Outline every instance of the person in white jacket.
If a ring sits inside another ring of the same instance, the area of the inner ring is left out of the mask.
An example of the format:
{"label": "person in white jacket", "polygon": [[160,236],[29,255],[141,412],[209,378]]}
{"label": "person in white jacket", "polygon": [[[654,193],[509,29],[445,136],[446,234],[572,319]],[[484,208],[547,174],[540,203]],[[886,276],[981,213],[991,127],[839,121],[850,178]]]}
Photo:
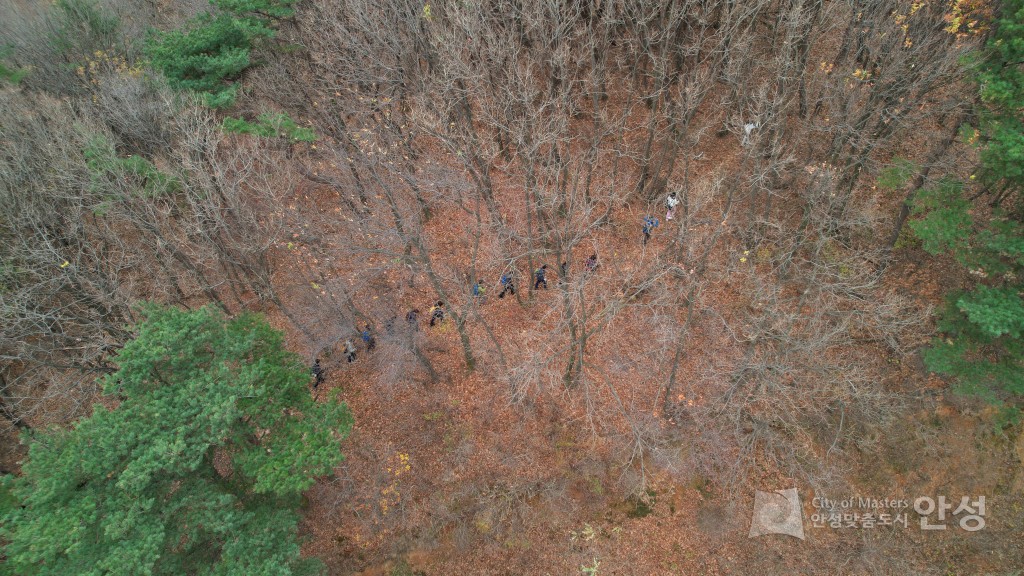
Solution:
{"label": "person in white jacket", "polygon": [[666,200],[667,211],[666,220],[672,220],[674,215],[675,208],[680,202],[676,195],[676,191],[669,194]]}

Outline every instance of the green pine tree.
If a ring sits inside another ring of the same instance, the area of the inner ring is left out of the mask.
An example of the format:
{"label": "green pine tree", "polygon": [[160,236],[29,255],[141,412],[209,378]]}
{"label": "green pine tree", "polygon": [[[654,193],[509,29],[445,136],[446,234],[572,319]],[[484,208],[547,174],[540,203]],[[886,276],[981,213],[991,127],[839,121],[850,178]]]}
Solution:
{"label": "green pine tree", "polygon": [[979,114],[984,145],[981,151],[983,182],[999,194],[1009,193],[1017,204],[1011,207],[1019,214],[1022,208],[1019,204],[1021,191],[1024,191],[1024,67],[1024,0],[1005,0],[1001,5],[993,33],[981,54],[980,67],[977,78],[981,99],[984,105]]}
{"label": "green pine tree", "polygon": [[295,4],[296,0],[212,0],[212,3],[221,10],[235,14],[252,14],[275,18],[287,18],[294,15],[294,9],[291,7]]}
{"label": "green pine tree", "polygon": [[233,103],[237,93],[237,86],[233,81],[251,65],[250,54],[254,39],[272,36],[272,31],[259,21],[236,18],[227,14],[216,16],[204,15],[194,20],[188,30],[175,30],[153,36],[147,44],[146,51],[153,66],[163,74],[172,88],[197,92],[203,97],[206,104],[212,107],[227,107]]}
{"label": "green pine tree", "polygon": [[6,83],[13,84],[18,84],[28,73],[28,71],[2,61],[11,55],[13,51],[10,46],[0,46],[0,86]]}
{"label": "green pine tree", "polygon": [[914,212],[920,217],[909,225],[930,253],[952,253],[970,272],[976,283],[967,290],[951,294],[938,318],[941,335],[923,355],[928,369],[955,377],[963,390],[982,396],[1004,407],[1000,423],[1020,421],[1020,404],[1024,396],[1024,235],[1022,196],[1024,189],[1024,70],[1024,0],[1003,1],[989,41],[977,57],[976,79],[980,97],[978,135],[980,150],[980,182],[992,196],[995,209],[991,218],[980,222],[971,217],[971,203],[963,197],[963,184],[946,179],[916,195]]}
{"label": "green pine tree", "polygon": [[318,561],[300,558],[297,528],[300,493],[342,460],[338,442],[348,434],[352,421],[346,406],[337,402],[315,403],[308,392],[309,373],[298,357],[284,349],[282,336],[257,315],[245,314],[229,320],[211,307],[190,311],[148,306],[136,337],[115,358],[120,370],[106,378],[104,388],[115,408],[100,407],[70,430],[54,430],[29,438],[29,457],[19,478],[4,480],[22,506],[9,508],[0,528],[9,566],[19,575],[152,574],[284,575],[317,573],[320,569]]}
{"label": "green pine tree", "polygon": [[223,129],[227,132],[255,135],[268,138],[275,137],[282,137],[297,142],[315,142],[318,136],[312,129],[299,126],[289,115],[282,113],[263,113],[253,122],[240,118],[226,117],[222,124]]}
{"label": "green pine tree", "polygon": [[189,21],[184,29],[153,34],[147,43],[146,52],[153,66],[163,74],[173,89],[198,92],[207,106],[219,108],[232,106],[237,95],[238,86],[234,81],[252,64],[251,53],[258,40],[273,37],[274,33],[270,19],[293,16],[292,4],[296,0],[215,0],[211,3],[219,10],[216,14],[204,14]]}

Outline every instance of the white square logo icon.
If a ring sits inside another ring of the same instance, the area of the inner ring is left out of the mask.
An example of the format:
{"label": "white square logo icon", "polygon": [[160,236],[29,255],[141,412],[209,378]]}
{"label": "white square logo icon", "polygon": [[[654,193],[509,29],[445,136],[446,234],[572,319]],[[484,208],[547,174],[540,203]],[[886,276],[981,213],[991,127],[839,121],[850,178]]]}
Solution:
{"label": "white square logo icon", "polygon": [[756,491],[750,531],[748,537],[754,537],[766,534],[785,534],[805,540],[802,517],[802,509],[798,492],[795,488],[770,492]]}

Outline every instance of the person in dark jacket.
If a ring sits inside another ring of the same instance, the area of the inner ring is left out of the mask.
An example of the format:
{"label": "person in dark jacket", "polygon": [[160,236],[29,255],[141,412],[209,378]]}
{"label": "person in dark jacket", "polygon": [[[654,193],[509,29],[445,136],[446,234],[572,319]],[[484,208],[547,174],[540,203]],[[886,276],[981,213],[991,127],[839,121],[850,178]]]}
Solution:
{"label": "person in dark jacket", "polygon": [[444,305],[443,301],[438,301],[430,310],[430,319],[429,326],[433,327],[436,324],[443,322],[445,313],[444,309]]}
{"label": "person in dark jacket", "polygon": [[368,352],[373,350],[376,345],[376,340],[373,334],[369,323],[367,323],[364,328],[361,335],[362,339],[366,345],[366,349]]}
{"label": "person in dark jacket", "polygon": [[643,225],[642,229],[643,235],[643,239],[642,244],[645,246],[650,239],[652,230],[657,227],[659,223],[657,219],[650,216],[646,216],[643,221]]}
{"label": "person in dark jacket", "polygon": [[325,379],[325,371],[320,363],[320,359],[316,358],[310,370],[315,379],[313,386],[315,390]]}
{"label": "person in dark jacket", "polygon": [[502,286],[502,290],[499,294],[498,298],[504,298],[505,294],[508,293],[515,295],[515,288],[513,276],[513,272],[509,271],[508,273],[502,275],[500,279],[500,283]]}
{"label": "person in dark jacket", "polygon": [[411,309],[406,315],[406,321],[414,330],[418,330],[418,321],[420,310],[418,309]]}
{"label": "person in dark jacket", "polygon": [[547,265],[545,264],[535,271],[534,275],[535,279],[534,290],[537,290],[542,284],[545,289],[547,289],[546,275],[547,271]]}

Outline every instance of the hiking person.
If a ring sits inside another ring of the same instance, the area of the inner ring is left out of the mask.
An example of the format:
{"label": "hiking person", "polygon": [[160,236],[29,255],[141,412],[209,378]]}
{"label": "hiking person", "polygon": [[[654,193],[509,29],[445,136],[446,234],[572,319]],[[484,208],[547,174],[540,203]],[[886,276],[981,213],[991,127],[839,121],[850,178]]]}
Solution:
{"label": "hiking person", "polygon": [[563,281],[567,280],[568,274],[569,265],[567,261],[563,261],[560,266],[560,274]]}
{"label": "hiking person", "polygon": [[515,288],[513,278],[513,272],[509,271],[508,273],[502,275],[500,279],[500,283],[502,287],[502,290],[499,294],[498,298],[503,298],[507,292],[515,296]]}
{"label": "hiking person", "polygon": [[658,220],[648,215],[644,217],[642,230],[643,234],[643,239],[642,243],[645,247],[651,236],[651,231],[658,226],[659,223]]}
{"label": "hiking person", "polygon": [[354,362],[356,358],[356,348],[350,339],[346,339],[344,343],[344,351],[347,362],[350,363]]}
{"label": "hiking person", "polygon": [[598,259],[596,254],[592,254],[587,260],[585,264],[585,268],[587,272],[591,272],[591,273],[596,271],[598,267]]}
{"label": "hiking person", "polygon": [[482,283],[482,279],[477,279],[476,283],[473,284],[472,289],[472,295],[479,300],[482,300],[486,292],[486,289]]}
{"label": "hiking person", "polygon": [[746,146],[750,142],[750,138],[753,131],[759,127],[759,123],[746,123],[743,127],[744,131],[744,135],[741,142],[741,146]]}
{"label": "hiking person", "polygon": [[444,318],[444,306],[443,301],[438,301],[430,310],[430,319],[429,326],[433,327],[437,323],[443,322]]}
{"label": "hiking person", "polygon": [[376,339],[372,333],[371,328],[369,323],[367,323],[364,328],[361,335],[362,339],[366,345],[366,349],[368,352],[373,350],[376,345]]}
{"label": "hiking person", "polygon": [[666,199],[667,212],[666,216],[666,220],[672,220],[673,218],[676,207],[680,202],[677,196],[676,192],[672,192]]}
{"label": "hiking person", "polygon": [[534,272],[535,282],[533,289],[536,290],[543,284],[544,289],[547,289],[546,275],[547,271],[547,265],[545,264],[538,269]]}
{"label": "hiking person", "polygon": [[325,371],[320,363],[320,359],[316,358],[313,364],[312,364],[310,372],[315,378],[313,386],[315,390],[325,379]]}
{"label": "hiking person", "polygon": [[411,325],[414,330],[418,330],[418,318],[420,313],[420,309],[411,309],[406,315],[406,322]]}

